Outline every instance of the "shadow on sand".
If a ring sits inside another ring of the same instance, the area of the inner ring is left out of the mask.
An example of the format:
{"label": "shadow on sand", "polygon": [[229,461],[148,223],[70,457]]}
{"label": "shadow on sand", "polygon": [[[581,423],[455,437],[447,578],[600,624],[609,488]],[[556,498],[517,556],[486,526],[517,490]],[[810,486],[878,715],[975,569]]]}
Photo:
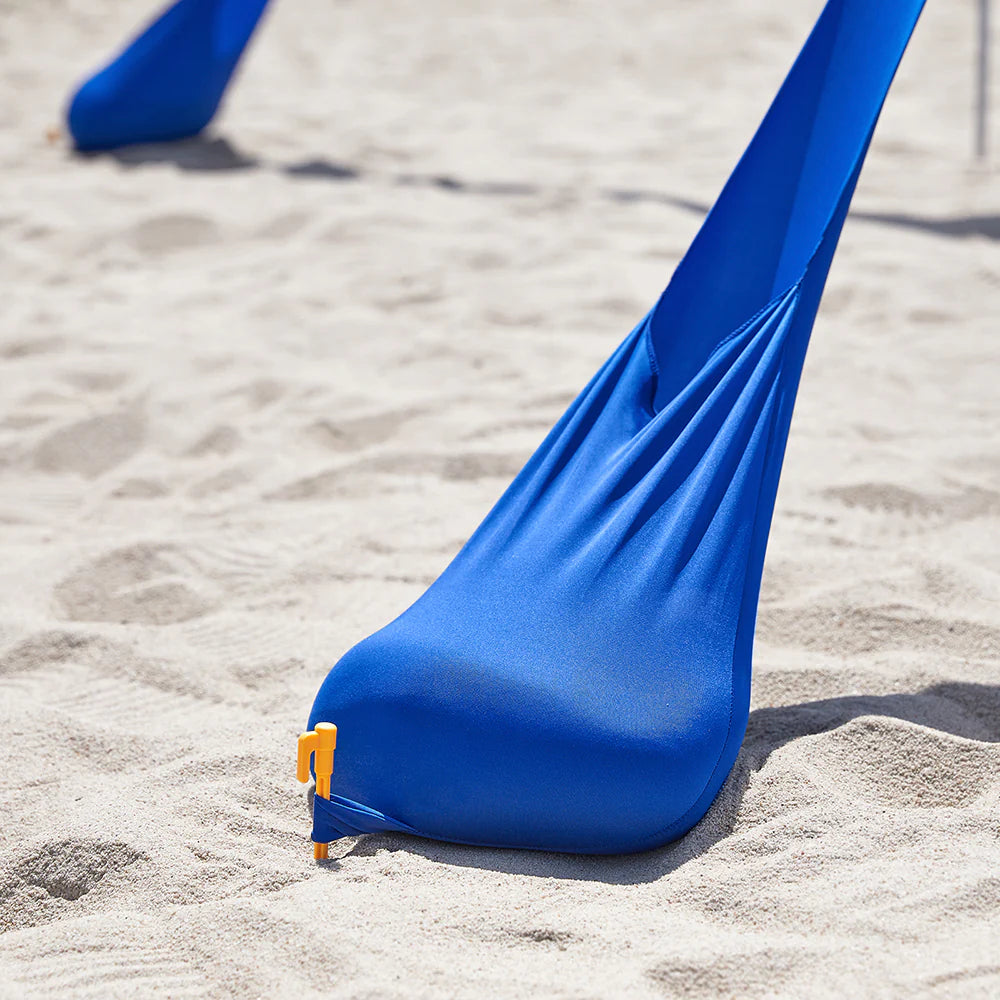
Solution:
{"label": "shadow on sand", "polygon": [[[100,153],[74,154],[86,159],[109,157],[128,168],[157,164],[172,164],[182,171],[199,172],[240,171],[262,169],[280,173],[294,179],[323,180],[339,183],[362,180],[366,173],[361,168],[320,157],[289,164],[270,163],[237,148],[227,138],[204,135],[176,142],[135,145]],[[1000,214],[936,218],[898,213],[881,213],[856,210],[850,213],[852,218],[874,224],[921,231],[952,239],[983,238],[990,241],[1000,241]],[[433,188],[452,193],[478,196],[521,197],[558,194],[556,190],[525,181],[494,181],[468,180],[445,174],[402,173],[388,176],[389,182],[402,186]],[[704,216],[711,206],[699,201],[655,190],[622,188],[602,188],[595,193],[604,200],[622,204],[657,204]]]}
{"label": "shadow on sand", "polygon": [[981,237],[991,241],[1000,241],[1000,214],[963,216],[938,219],[904,214],[888,213],[874,213],[857,211],[850,213],[852,217],[860,220],[907,229],[913,229],[945,237],[962,239],[974,237]]}

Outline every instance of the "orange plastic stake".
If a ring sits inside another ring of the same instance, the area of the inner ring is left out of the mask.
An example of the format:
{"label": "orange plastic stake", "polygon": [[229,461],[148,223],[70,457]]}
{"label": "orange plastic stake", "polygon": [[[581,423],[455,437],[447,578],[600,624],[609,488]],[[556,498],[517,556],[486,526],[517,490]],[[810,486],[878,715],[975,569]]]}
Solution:
{"label": "orange plastic stake", "polygon": [[[300,782],[308,782],[310,777],[310,759],[314,754],[314,768],[316,780],[315,795],[329,800],[334,762],[334,752],[336,745],[337,727],[329,722],[316,723],[315,730],[304,733],[298,738],[297,753],[297,777]],[[318,860],[328,858],[328,843],[314,843],[314,858]]]}

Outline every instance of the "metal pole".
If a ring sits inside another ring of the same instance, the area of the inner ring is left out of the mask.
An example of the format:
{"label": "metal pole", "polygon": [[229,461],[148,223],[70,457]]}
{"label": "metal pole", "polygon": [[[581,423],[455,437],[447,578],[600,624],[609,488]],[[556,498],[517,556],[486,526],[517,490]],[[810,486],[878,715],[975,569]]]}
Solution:
{"label": "metal pole", "polygon": [[983,161],[986,157],[988,150],[989,49],[990,33],[990,0],[979,0],[979,39],[977,69],[977,88],[975,149],[977,158]]}

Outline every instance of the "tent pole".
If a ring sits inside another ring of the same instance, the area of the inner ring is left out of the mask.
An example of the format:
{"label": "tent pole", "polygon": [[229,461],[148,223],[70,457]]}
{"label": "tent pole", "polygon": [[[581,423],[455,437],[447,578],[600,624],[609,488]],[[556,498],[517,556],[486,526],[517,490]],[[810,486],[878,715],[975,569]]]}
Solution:
{"label": "tent pole", "polygon": [[977,88],[975,122],[975,152],[978,159],[985,160],[988,150],[989,49],[990,31],[990,0],[979,0],[979,38],[977,68]]}

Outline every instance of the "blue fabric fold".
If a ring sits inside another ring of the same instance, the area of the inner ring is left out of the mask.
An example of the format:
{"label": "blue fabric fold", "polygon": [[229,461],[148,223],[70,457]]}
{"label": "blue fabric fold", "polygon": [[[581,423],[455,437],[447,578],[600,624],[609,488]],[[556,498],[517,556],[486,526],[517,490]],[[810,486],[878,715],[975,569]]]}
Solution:
{"label": "blue fabric fold", "polygon": [[388,832],[417,833],[414,829],[366,806],[335,796],[330,799],[314,796],[313,827],[311,838],[315,843],[331,843],[341,838],[370,833]]}
{"label": "blue fabric fold", "polygon": [[268,0],[179,0],[163,12],[106,67],[82,83],[71,98],[66,120],[76,147],[82,151],[108,149],[136,143],[174,140],[196,135],[211,121]]}
{"label": "blue fabric fold", "polygon": [[922,7],[922,0],[830,0],[744,156],[656,306],[634,329],[575,400],[453,562],[417,602],[393,622],[349,651],[332,669],[317,695],[310,719],[338,725],[336,791],[356,805],[336,808],[337,821],[360,831],[387,818],[423,836],[466,843],[592,853],[632,852],[659,846],[685,833],[703,816],[732,768],[748,718],[753,634],[764,554],[799,377],[826,276],[881,106]]}

